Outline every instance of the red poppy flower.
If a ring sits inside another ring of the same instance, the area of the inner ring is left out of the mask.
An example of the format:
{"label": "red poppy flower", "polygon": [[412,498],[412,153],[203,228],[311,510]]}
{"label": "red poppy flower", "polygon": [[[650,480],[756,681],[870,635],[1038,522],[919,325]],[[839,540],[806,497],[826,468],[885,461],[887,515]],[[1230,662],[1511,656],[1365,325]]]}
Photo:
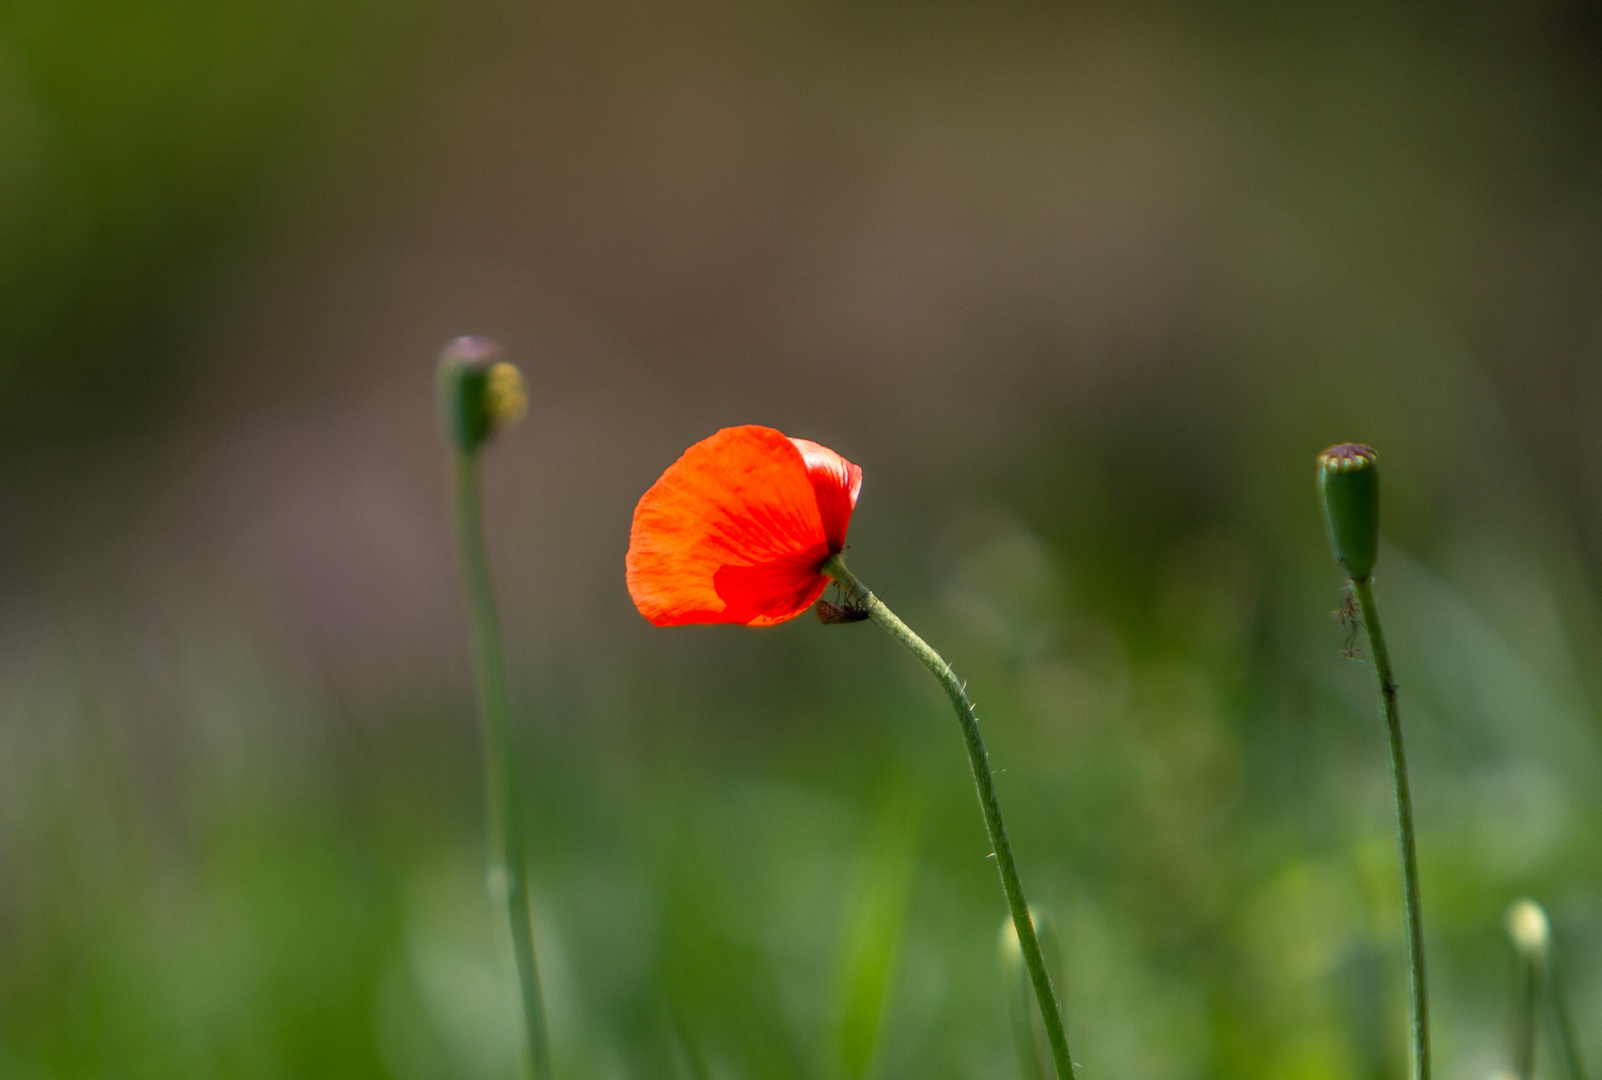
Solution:
{"label": "red poppy flower", "polygon": [[830,583],[821,566],[841,550],[862,483],[861,469],[826,447],[758,425],[725,428],[688,449],[641,498],[634,515],[626,566],[627,587],[639,611],[654,624],[729,623],[770,626],[803,613]]}

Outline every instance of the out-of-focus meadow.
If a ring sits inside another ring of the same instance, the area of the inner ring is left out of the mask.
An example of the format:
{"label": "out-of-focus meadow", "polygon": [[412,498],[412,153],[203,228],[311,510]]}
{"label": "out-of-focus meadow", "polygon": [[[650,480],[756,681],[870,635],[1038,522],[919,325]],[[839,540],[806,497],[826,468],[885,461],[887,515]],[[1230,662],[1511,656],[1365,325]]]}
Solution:
{"label": "out-of-focus meadow", "polygon": [[513,1064],[510,965],[485,888],[479,764],[430,365],[449,336],[493,334],[528,376],[531,412],[488,456],[489,538],[508,641],[542,961],[561,1078],[1016,1077],[996,940],[1004,911],[955,722],[927,673],[872,626],[653,630],[632,610],[621,576],[633,501],[685,446],[725,424],[759,422],[833,446],[865,469],[850,565],[953,661],[977,698],[1026,886],[1060,933],[1074,1052],[1087,1078],[1394,1078],[1405,1064],[1403,967],[1387,761],[1370,669],[1346,660],[1311,469],[1318,449],[1345,438],[1375,443],[1384,461],[1386,543],[1378,576],[1409,729],[1441,1076],[1476,1079],[1509,1065],[1514,966],[1500,915],[1522,893],[1548,904],[1585,1048],[1602,1060],[1602,22],[1582,3],[1434,5],[514,4],[497,0],[21,0],[0,7],[0,1074],[8,1078],[508,1078]]}

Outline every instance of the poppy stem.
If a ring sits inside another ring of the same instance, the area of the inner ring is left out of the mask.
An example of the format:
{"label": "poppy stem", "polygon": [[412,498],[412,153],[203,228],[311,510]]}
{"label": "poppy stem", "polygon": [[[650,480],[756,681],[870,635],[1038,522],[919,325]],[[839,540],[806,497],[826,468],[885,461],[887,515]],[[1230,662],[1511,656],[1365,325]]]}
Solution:
{"label": "poppy stem", "polygon": [[1384,716],[1388,731],[1395,798],[1397,839],[1401,866],[1409,980],[1412,1080],[1430,1080],[1430,1057],[1422,916],[1411,798],[1398,707],[1397,690],[1373,592],[1371,575],[1353,580],[1352,584],[1367,635],[1381,693]]}
{"label": "poppy stem", "polygon": [[458,550],[469,612],[476,695],[482,726],[492,886],[497,901],[505,901],[519,983],[525,1039],[523,1069],[534,1080],[550,1080],[552,1075],[546,1026],[530,916],[530,903],[513,754],[508,694],[499,629],[483,536],[478,450],[454,450],[454,483]]}
{"label": "poppy stem", "polygon": [[947,662],[856,578],[837,554],[826,562],[821,571],[845,587],[854,601],[867,608],[871,619],[912,652],[939,680],[955,710],[963,734],[978,795],[1019,944],[1041,1012],[1058,1080],[1072,1080],[1074,1073],[1062,1015],[1027,904],[1005,826],[975,711],[962,683]]}

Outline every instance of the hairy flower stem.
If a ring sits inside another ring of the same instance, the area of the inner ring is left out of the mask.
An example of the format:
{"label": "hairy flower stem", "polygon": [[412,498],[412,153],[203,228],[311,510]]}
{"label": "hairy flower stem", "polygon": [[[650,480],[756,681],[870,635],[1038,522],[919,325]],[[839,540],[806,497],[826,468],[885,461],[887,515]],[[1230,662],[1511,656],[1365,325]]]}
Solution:
{"label": "hairy flower stem", "polygon": [[479,458],[477,451],[454,450],[454,482],[458,551],[469,613],[476,693],[482,728],[492,881],[496,883],[497,900],[505,901],[519,983],[525,1036],[524,1070],[534,1080],[551,1080],[549,1047],[530,916],[530,902],[512,745],[507,688],[499,629],[482,530]]}
{"label": "hairy flower stem", "polygon": [[1378,678],[1388,733],[1395,796],[1397,833],[1403,888],[1403,897],[1409,977],[1412,1080],[1429,1080],[1431,1070],[1428,1025],[1428,1014],[1421,907],[1412,806],[1397,700],[1397,688],[1373,593],[1372,578],[1367,576],[1352,582],[1368,638],[1373,664]]}
{"label": "hairy flower stem", "polygon": [[974,707],[950,665],[856,578],[837,554],[824,564],[822,571],[847,589],[853,601],[867,608],[871,619],[912,652],[939,680],[954,708],[962,730],[979,799],[1009,908],[1046,1030],[1058,1080],[1072,1080],[1074,1075],[1063,1018],[1028,908],[1006,830]]}

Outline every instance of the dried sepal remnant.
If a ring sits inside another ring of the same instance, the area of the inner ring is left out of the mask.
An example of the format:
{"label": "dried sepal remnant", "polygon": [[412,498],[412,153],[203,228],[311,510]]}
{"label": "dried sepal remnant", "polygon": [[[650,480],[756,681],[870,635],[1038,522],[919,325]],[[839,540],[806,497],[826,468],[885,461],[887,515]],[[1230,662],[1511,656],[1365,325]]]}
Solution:
{"label": "dried sepal remnant", "polygon": [[1341,443],[1328,448],[1319,455],[1319,465],[1321,469],[1333,471],[1347,471],[1371,467],[1377,464],[1377,454],[1371,446],[1358,443]]}
{"label": "dried sepal remnant", "polygon": [[1344,633],[1344,641],[1342,651],[1343,658],[1350,660],[1359,659],[1359,641],[1363,626],[1355,592],[1349,581],[1343,589],[1340,605],[1331,612],[1331,616]]}

